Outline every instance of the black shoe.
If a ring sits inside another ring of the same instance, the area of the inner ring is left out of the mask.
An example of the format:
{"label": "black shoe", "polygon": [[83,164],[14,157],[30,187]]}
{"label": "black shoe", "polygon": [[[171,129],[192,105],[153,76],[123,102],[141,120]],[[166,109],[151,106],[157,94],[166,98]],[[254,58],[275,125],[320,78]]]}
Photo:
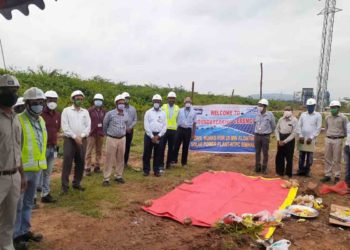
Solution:
{"label": "black shoe", "polygon": [[75,189],[82,192],[85,191],[85,188],[80,185],[74,185],[72,186],[74,190]]}
{"label": "black shoe", "polygon": [[327,176],[325,176],[321,179],[319,180],[324,183],[329,182],[331,181],[331,177]]}
{"label": "black shoe", "polygon": [[337,184],[340,180],[340,178],[339,177],[335,177],[334,180],[334,184]]}
{"label": "black shoe", "polygon": [[38,233],[39,234],[34,234],[34,233],[30,231],[26,233],[27,234],[22,235],[24,241],[28,242],[31,241],[38,242],[42,241],[43,237],[43,235]]}
{"label": "black shoe", "polygon": [[60,194],[61,196],[69,194],[68,193],[68,188],[64,188],[64,186],[61,190]]}
{"label": "black shoe", "polygon": [[309,173],[305,173],[305,175],[303,176],[310,178],[313,176]]}
{"label": "black shoe", "polygon": [[15,250],[28,250],[29,248],[29,244],[27,242],[21,241],[17,241],[17,243],[15,239],[13,243]]}
{"label": "black shoe", "polygon": [[155,178],[156,177],[160,177],[162,175],[159,173],[154,173]]}
{"label": "black shoe", "polygon": [[110,186],[110,182],[108,181],[103,181],[102,186],[106,187]]}
{"label": "black shoe", "polygon": [[36,191],[40,193],[42,192],[42,188],[41,187],[37,187]]}
{"label": "black shoe", "polygon": [[261,167],[260,166],[256,166],[255,169],[256,174],[257,173],[261,172]]}
{"label": "black shoe", "polygon": [[145,173],[144,171],[143,176],[147,177],[145,176],[149,176],[149,173]]}
{"label": "black shoe", "polygon": [[53,198],[50,194],[47,195],[41,198],[41,202],[44,203],[54,203],[57,201],[54,199]]}
{"label": "black shoe", "polygon": [[267,166],[263,166],[261,169],[261,171],[263,174],[267,174]]}
{"label": "black shoe", "polygon": [[102,172],[100,168],[101,167],[95,167],[94,169],[94,173],[98,173],[97,174]]}
{"label": "black shoe", "polygon": [[298,171],[297,176],[305,176],[307,175],[303,172],[299,172]]}
{"label": "black shoe", "polygon": [[115,178],[115,182],[119,183],[120,184],[124,184],[125,182],[125,180],[124,179],[120,177],[121,178]]}

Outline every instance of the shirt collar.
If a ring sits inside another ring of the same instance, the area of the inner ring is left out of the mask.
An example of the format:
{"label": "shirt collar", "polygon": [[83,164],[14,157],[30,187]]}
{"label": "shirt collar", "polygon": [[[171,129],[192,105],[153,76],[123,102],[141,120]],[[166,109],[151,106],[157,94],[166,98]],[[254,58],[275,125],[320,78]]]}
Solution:
{"label": "shirt collar", "polygon": [[0,112],[5,116],[9,118],[14,116],[15,114],[14,110],[11,110],[11,113],[9,113],[5,112],[2,108],[0,108]]}

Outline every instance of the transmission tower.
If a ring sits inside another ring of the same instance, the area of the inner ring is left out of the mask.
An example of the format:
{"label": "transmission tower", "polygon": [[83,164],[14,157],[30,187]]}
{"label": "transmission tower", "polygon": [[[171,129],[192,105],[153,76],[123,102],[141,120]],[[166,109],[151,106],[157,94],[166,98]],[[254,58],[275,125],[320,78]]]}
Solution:
{"label": "transmission tower", "polygon": [[325,8],[317,15],[324,15],[323,28],[322,34],[321,53],[319,67],[319,71],[317,79],[318,80],[317,89],[317,107],[320,112],[324,111],[328,80],[329,69],[331,52],[333,33],[334,19],[335,13],[341,11],[341,9],[336,8],[336,0],[325,0]]}

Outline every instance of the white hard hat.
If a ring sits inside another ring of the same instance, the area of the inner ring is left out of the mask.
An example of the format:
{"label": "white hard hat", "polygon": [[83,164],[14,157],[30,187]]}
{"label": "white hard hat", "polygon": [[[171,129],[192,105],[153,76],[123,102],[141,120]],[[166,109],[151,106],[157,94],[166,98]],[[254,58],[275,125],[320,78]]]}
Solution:
{"label": "white hard hat", "polygon": [[11,75],[5,74],[6,75],[1,75],[0,78],[0,87],[19,87],[20,85],[16,77],[15,77]]}
{"label": "white hard hat", "polygon": [[341,103],[339,101],[335,100],[334,100],[330,103],[330,107],[332,107],[336,106],[341,107]]}
{"label": "white hard hat", "polygon": [[152,101],[157,100],[158,100],[162,101],[162,97],[158,94],[156,94],[152,97]]}
{"label": "white hard hat", "polygon": [[262,99],[257,103],[260,104],[267,106],[269,105],[269,103],[267,99]]}
{"label": "white hard hat", "polygon": [[311,98],[307,100],[306,105],[309,106],[316,105],[316,100],[313,98]]}
{"label": "white hard hat", "polygon": [[52,90],[47,91],[45,92],[45,96],[48,98],[58,98],[58,94],[54,91]]}
{"label": "white hard hat", "polygon": [[25,101],[29,100],[46,99],[46,97],[43,91],[40,89],[36,87],[32,87],[30,88],[24,92],[23,99]]}
{"label": "white hard hat", "polygon": [[85,97],[85,96],[82,91],[78,90],[76,90],[72,92],[71,97],[72,98],[76,96],[81,96]]}
{"label": "white hard hat", "polygon": [[125,98],[130,98],[130,94],[127,92],[123,92],[122,94],[124,97]]}
{"label": "white hard hat", "polygon": [[96,99],[99,100],[104,100],[104,98],[102,94],[98,93],[99,94],[95,94],[93,99],[96,100]]}
{"label": "white hard hat", "polygon": [[168,93],[167,98],[176,98],[176,93],[172,91]]}
{"label": "white hard hat", "polygon": [[16,104],[12,107],[17,107],[18,106],[26,104],[25,103],[23,99],[23,97],[20,97],[18,98]]}
{"label": "white hard hat", "polygon": [[125,97],[121,94],[122,95],[117,95],[114,100],[115,103],[120,100],[125,100]]}

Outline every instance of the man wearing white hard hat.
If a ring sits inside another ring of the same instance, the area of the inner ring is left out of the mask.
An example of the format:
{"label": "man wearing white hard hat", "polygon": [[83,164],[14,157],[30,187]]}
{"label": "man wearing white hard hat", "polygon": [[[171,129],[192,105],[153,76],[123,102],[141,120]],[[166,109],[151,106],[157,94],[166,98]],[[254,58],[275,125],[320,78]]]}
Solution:
{"label": "man wearing white hard hat", "polygon": [[133,137],[133,131],[135,126],[137,122],[137,113],[135,107],[133,107],[130,103],[131,96],[128,92],[124,92],[122,95],[124,96],[125,100],[125,106],[124,113],[127,114],[128,119],[127,123],[126,134],[126,143],[124,159],[124,165],[128,167],[128,163],[131,145]]}
{"label": "man wearing white hard hat", "polygon": [[[88,138],[87,139],[87,150],[85,158],[85,171],[87,176],[91,175],[92,168],[95,173],[101,173],[101,166],[102,150],[104,137],[103,128],[102,130],[104,116],[105,118],[106,111],[103,107],[104,99],[103,95],[98,93],[94,95],[93,102],[93,106],[89,108],[89,112],[91,121],[91,130]],[[95,154],[95,163],[92,162],[92,157],[93,151]]]}
{"label": "man wearing white hard hat", "polygon": [[83,178],[85,162],[85,156],[87,140],[86,139],[90,133],[91,121],[89,113],[86,109],[82,108],[84,97],[83,91],[77,90],[72,92],[71,99],[73,105],[65,108],[62,113],[61,120],[61,126],[64,134],[63,155],[63,163],[61,179],[62,183],[62,189],[61,194],[63,195],[68,193],[69,185],[69,177],[71,172],[73,160],[75,164],[74,175],[72,185],[73,189],[80,191],[84,191],[86,189],[81,186],[82,177]]}
{"label": "man wearing white hard hat", "polygon": [[326,135],[325,142],[325,176],[320,180],[323,182],[327,182],[331,181],[332,176],[334,176],[334,184],[340,181],[341,173],[341,164],[343,145],[343,140],[347,135],[347,130],[348,118],[344,115],[340,113],[341,103],[338,101],[332,101],[330,104],[330,109],[331,115],[328,115],[325,120],[325,131]]}
{"label": "man wearing white hard hat", "polygon": [[[20,192],[26,188],[26,181],[21,163],[21,143],[22,131],[20,122],[18,117],[12,108],[16,102],[18,97],[17,93],[20,85],[16,77],[9,75],[0,75],[0,139],[0,194],[0,249],[14,249],[13,242],[13,231],[15,223],[17,204],[20,196]],[[24,250],[27,244],[25,242],[22,247]]]}
{"label": "man wearing white hard hat", "polygon": [[[162,141],[162,147],[161,164],[162,162],[161,170],[164,170],[164,165],[166,169],[170,168],[170,164],[174,157],[174,148],[175,138],[177,127],[177,118],[179,113],[179,109],[178,105],[175,104],[176,98],[176,93],[172,91],[168,93],[167,98],[168,103],[164,104],[163,103],[162,110],[165,112],[167,121],[167,128],[166,132]],[[164,164],[164,158],[166,146],[167,144],[168,146],[166,164]]]}
{"label": "man wearing white hard hat", "polygon": [[125,143],[125,138],[128,118],[126,113],[124,112],[125,106],[125,99],[123,95],[117,95],[114,100],[116,108],[108,112],[105,117],[103,123],[103,131],[107,137],[106,142],[106,157],[105,166],[103,172],[104,178],[102,186],[110,186],[110,177],[112,173],[113,168],[115,167],[115,182],[120,184],[124,184],[125,182],[123,178],[124,165]]}
{"label": "man wearing white hard hat", "polygon": [[41,171],[47,169],[46,153],[47,137],[47,132],[45,122],[41,115],[46,103],[46,98],[43,91],[35,87],[32,87],[24,92],[24,99],[26,107],[25,111],[18,116],[22,127],[22,152],[21,154],[24,173],[27,181],[27,188],[22,194],[17,206],[17,212],[15,229],[14,234],[14,240],[15,244],[19,244],[22,242],[34,241],[38,242],[42,240],[43,236],[40,234],[34,234],[31,230],[31,215],[37,186]]}
{"label": "man wearing white hard hat", "polygon": [[[258,113],[255,119],[255,147],[256,151],[255,172],[260,173],[267,174],[268,160],[269,155],[268,155],[270,139],[270,134],[275,130],[276,124],[274,115],[270,111],[266,111],[269,104],[268,100],[262,98],[258,103]],[[263,154],[263,160],[261,164],[261,151]]]}
{"label": "man wearing white hard hat", "polygon": [[45,92],[46,100],[46,106],[43,111],[42,116],[45,121],[48,136],[46,152],[47,169],[42,171],[40,180],[39,181],[39,187],[41,190],[41,201],[44,203],[51,203],[55,201],[51,195],[50,183],[51,179],[51,174],[53,170],[55,161],[57,157],[58,147],[58,134],[60,130],[61,126],[61,114],[57,110],[58,95],[54,90],[50,90]]}
{"label": "man wearing white hard hat", "polygon": [[315,151],[315,147],[316,139],[320,133],[322,124],[322,118],[321,114],[315,111],[316,104],[316,100],[313,98],[309,98],[306,103],[307,111],[302,113],[299,119],[298,126],[298,140],[297,147],[299,151],[299,167],[297,175],[302,176],[310,177],[310,173],[311,167],[313,163],[313,152]]}
{"label": "man wearing white hard hat", "polygon": [[161,157],[162,150],[161,146],[161,142],[162,138],[166,132],[167,125],[166,122],[166,116],[165,112],[160,109],[162,100],[161,95],[157,94],[152,97],[153,107],[146,112],[144,118],[144,127],[145,131],[144,140],[143,165],[143,176],[149,176],[151,168],[150,167],[150,160],[152,156],[152,152],[153,150],[153,170],[156,177],[160,177]]}
{"label": "man wearing white hard hat", "polygon": [[18,114],[22,113],[25,109],[25,104],[23,100],[23,97],[19,97],[17,100],[16,104],[13,107],[14,111]]}

